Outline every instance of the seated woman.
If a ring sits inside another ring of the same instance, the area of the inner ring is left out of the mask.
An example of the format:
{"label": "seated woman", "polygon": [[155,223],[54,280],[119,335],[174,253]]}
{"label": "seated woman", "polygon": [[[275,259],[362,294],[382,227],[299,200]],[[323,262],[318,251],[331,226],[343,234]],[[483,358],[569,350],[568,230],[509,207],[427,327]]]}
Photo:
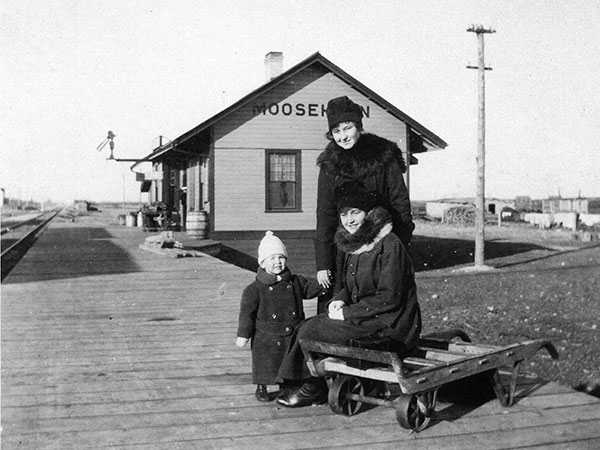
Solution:
{"label": "seated woman", "polygon": [[333,297],[327,308],[328,312],[312,317],[300,325],[293,336],[279,371],[278,379],[282,383],[301,387],[282,391],[277,402],[288,407],[300,407],[324,401],[327,397],[327,386],[324,379],[311,377],[298,340],[306,339],[339,344],[347,344],[353,339],[370,337],[389,338],[397,342],[399,351],[407,352],[416,346],[421,329],[421,316],[417,298],[414,270],[411,259],[398,237],[392,233],[392,216],[381,204],[381,200],[377,192],[367,192],[361,183],[349,182],[335,189],[335,198],[341,224],[336,232],[335,241],[339,251],[343,252]]}

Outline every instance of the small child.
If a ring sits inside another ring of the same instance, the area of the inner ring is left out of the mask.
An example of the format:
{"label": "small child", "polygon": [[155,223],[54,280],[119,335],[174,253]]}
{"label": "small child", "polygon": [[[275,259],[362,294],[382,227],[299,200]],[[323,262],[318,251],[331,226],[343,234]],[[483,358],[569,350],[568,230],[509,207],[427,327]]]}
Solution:
{"label": "small child", "polygon": [[299,275],[293,275],[287,267],[287,251],[283,242],[270,231],[267,231],[260,244],[258,251],[259,268],[255,280],[245,288],[242,294],[236,343],[239,348],[244,347],[251,338],[253,383],[258,384],[255,395],[258,401],[270,401],[266,385],[274,384],[280,365],[294,329],[305,317],[303,307],[303,299],[311,299],[323,294],[325,290],[316,279],[308,279]]}

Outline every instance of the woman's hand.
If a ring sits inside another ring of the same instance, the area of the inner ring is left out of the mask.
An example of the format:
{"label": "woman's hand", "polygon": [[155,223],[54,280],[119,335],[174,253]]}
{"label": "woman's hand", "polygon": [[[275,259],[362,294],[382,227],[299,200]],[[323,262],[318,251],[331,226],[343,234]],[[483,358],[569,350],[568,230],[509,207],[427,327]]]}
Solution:
{"label": "woman's hand", "polygon": [[344,320],[343,311],[342,307],[346,304],[343,301],[339,300],[334,300],[329,304],[328,311],[328,316],[330,319],[337,320]]}
{"label": "woman's hand", "polygon": [[248,338],[238,337],[236,339],[236,346],[240,348],[242,348],[247,344],[249,340]]}
{"label": "woman's hand", "polygon": [[317,280],[320,285],[325,288],[329,289],[331,286],[331,274],[329,270],[321,270],[317,272]]}

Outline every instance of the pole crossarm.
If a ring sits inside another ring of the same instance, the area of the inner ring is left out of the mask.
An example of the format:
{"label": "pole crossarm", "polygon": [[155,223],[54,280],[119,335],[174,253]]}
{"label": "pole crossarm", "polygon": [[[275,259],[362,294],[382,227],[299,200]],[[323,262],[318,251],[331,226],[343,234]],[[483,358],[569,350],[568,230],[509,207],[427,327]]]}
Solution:
{"label": "pole crossarm", "polygon": [[481,33],[494,33],[497,31],[491,28],[486,28],[482,25],[472,25],[465,31],[470,32],[474,32],[478,34]]}

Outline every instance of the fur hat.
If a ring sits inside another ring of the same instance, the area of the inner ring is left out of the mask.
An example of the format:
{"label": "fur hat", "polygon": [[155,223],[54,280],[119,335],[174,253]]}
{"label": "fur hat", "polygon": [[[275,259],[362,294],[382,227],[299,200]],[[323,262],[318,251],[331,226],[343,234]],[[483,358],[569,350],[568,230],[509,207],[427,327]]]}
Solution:
{"label": "fur hat", "polygon": [[359,105],[355,103],[346,96],[343,96],[332,99],[328,102],[326,111],[328,122],[329,130],[343,122],[355,122],[362,129],[362,118],[363,114]]}
{"label": "fur hat", "polygon": [[368,212],[375,207],[382,205],[382,199],[380,194],[376,191],[367,191],[363,183],[356,181],[349,181],[335,188],[334,193],[334,198],[338,211],[345,207],[356,208]]}
{"label": "fur hat", "polygon": [[288,254],[285,246],[281,240],[276,236],[274,235],[272,231],[267,231],[261,241],[258,250],[258,263],[260,264],[268,257],[275,254],[279,254],[283,255],[287,258]]}

